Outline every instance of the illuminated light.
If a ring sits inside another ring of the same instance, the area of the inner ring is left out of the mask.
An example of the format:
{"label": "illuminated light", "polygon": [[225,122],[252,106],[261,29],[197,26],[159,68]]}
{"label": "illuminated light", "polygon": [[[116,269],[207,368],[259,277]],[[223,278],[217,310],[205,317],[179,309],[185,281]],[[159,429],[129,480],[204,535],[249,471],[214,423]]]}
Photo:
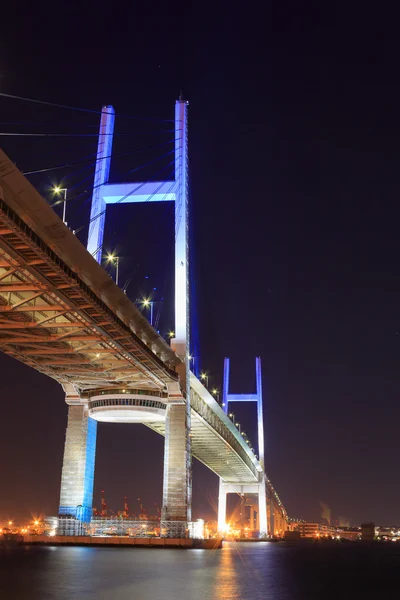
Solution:
{"label": "illuminated light", "polygon": [[61,190],[62,189],[58,186],[56,186],[53,188],[53,192],[57,194],[59,194]]}
{"label": "illuminated light", "polygon": [[96,358],[99,358],[100,357],[100,353],[96,353]]}
{"label": "illuminated light", "polygon": [[207,378],[207,374],[203,372],[202,374],[201,372],[200,378],[203,380]]}
{"label": "illuminated light", "polygon": [[55,530],[53,530],[49,532],[49,536],[54,537],[56,534]]}
{"label": "illuminated light", "polygon": [[221,531],[226,534],[230,534],[232,531],[231,525],[229,523],[225,523],[223,526]]}
{"label": "illuminated light", "polygon": [[10,525],[10,527],[13,523],[13,522],[11,519],[9,522],[8,520],[8,525]]}
{"label": "illuminated light", "polygon": [[37,527],[39,525],[39,521],[37,520],[35,520],[34,523]]}
{"label": "illuminated light", "polygon": [[144,304],[142,305],[146,307],[149,306],[150,302],[149,299],[143,299],[142,303]]}
{"label": "illuminated light", "polygon": [[[169,331],[168,335],[171,339],[172,338],[175,336],[175,332],[173,331]],[[192,357],[189,356],[189,361]]]}

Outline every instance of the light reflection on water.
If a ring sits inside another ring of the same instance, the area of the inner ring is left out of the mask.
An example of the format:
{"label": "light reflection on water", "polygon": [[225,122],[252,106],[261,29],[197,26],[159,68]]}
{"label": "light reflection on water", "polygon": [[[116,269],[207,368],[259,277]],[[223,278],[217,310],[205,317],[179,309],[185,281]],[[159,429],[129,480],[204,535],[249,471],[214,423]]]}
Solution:
{"label": "light reflection on water", "polygon": [[336,546],[275,544],[271,543],[226,543],[222,550],[179,550],[118,548],[38,547],[23,547],[10,550],[0,549],[0,600],[225,600],[335,600],[359,597],[389,600],[398,598],[400,552],[390,548],[393,544],[368,549],[360,545]]}

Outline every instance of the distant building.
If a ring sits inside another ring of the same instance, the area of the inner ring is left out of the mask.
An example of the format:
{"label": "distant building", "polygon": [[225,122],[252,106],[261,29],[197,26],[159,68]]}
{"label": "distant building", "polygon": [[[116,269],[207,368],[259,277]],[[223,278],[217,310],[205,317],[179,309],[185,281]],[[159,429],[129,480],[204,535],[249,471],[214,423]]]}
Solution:
{"label": "distant building", "polygon": [[367,523],[361,524],[361,539],[364,541],[370,541],[374,540],[375,536],[375,525],[372,521],[371,523]]}
{"label": "distant building", "polygon": [[331,537],[336,535],[336,528],[328,524],[323,524],[316,522],[299,522],[296,527],[297,531],[299,531],[302,538],[314,538]]}
{"label": "distant building", "polygon": [[300,531],[296,530],[286,530],[284,536],[285,540],[293,541],[301,539],[301,536]]}
{"label": "distant building", "polygon": [[336,532],[336,535],[342,539],[345,539],[351,541],[355,541],[361,539],[361,529],[358,527],[339,527]]}

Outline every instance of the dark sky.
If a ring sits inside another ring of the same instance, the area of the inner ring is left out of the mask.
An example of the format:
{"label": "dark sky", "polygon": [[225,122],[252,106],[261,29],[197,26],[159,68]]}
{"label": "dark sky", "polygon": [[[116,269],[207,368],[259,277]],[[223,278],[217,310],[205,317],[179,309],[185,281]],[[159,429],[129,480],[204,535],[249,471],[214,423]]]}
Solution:
{"label": "dark sky", "polygon": [[[104,104],[114,104],[117,113],[173,119],[174,103],[181,90],[190,102],[190,178],[198,312],[202,365],[210,371],[212,385],[220,386],[224,356],[231,356],[232,384],[238,392],[254,390],[254,356],[262,356],[268,473],[291,516],[318,519],[321,501],[330,506],[333,519],[345,517],[355,524],[371,519],[379,523],[400,524],[400,485],[398,475],[400,406],[399,401],[400,296],[398,236],[399,222],[400,104],[398,19],[380,6],[337,4],[329,9],[323,3],[265,2],[263,13],[240,4],[240,10],[191,10],[188,4],[161,12],[153,2],[147,8],[117,1],[106,7],[63,4],[58,16],[53,5],[29,4],[3,17],[0,45],[0,91],[97,110]],[[59,384],[1,355],[0,519],[36,512],[56,514],[67,411]],[[99,425],[95,495],[95,505],[104,487],[110,505],[118,511],[126,494],[134,506],[139,495],[149,511],[161,498],[163,440],[144,426]],[[112,217],[107,244],[125,254],[125,279],[138,263],[132,290],[139,290],[147,273],[161,288],[168,279],[170,250],[158,272],[150,242],[161,236],[168,241],[166,208],[163,231],[154,212],[140,215],[151,231],[141,226],[140,242],[128,248],[129,218]],[[6,140],[1,144],[22,169],[42,168],[95,152],[96,138]],[[99,115],[49,109],[0,97],[1,121],[63,122],[61,131],[96,131]],[[197,463],[194,468],[194,515],[212,517],[217,498],[217,478]],[[143,122],[121,118],[118,132],[138,132],[133,148],[147,136]],[[81,226],[85,205],[78,200],[68,207],[71,227]],[[245,406],[234,411],[248,426],[249,437],[255,441],[255,422]],[[3,126],[3,131],[36,131],[38,126]],[[32,180],[43,191],[49,184],[48,174]],[[168,328],[168,284],[162,325]],[[160,121],[145,125],[160,134]]]}

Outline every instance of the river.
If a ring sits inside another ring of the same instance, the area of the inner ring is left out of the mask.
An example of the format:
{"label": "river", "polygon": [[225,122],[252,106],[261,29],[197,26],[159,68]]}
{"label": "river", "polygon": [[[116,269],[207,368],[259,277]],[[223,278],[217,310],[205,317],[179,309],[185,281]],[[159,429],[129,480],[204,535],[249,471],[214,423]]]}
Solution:
{"label": "river", "polygon": [[360,543],[239,543],[229,542],[220,550],[204,550],[56,547],[20,547],[0,549],[0,600],[7,600],[248,600],[345,600],[349,599],[400,600],[400,545],[392,543],[365,546]]}

